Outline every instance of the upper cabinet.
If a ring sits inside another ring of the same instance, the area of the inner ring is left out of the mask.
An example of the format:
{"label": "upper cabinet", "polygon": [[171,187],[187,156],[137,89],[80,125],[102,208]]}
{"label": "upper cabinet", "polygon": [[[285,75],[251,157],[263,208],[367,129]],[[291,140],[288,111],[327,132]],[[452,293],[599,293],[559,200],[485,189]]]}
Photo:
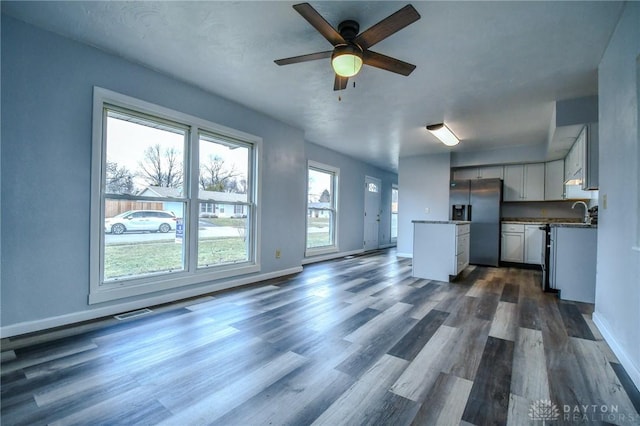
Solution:
{"label": "upper cabinet", "polygon": [[481,179],[496,178],[503,179],[503,166],[501,165],[499,166],[469,167],[457,169],[453,171],[453,180],[464,180]]}
{"label": "upper cabinet", "polygon": [[507,202],[512,201],[543,201],[545,188],[545,163],[531,163],[533,164],[515,165],[508,165],[504,167],[503,201]]}
{"label": "upper cabinet", "polygon": [[484,179],[495,178],[503,179],[503,166],[502,165],[498,166],[494,166],[478,167],[478,174],[480,179]]}
{"label": "upper cabinet", "polygon": [[583,149],[583,181],[582,188],[585,190],[596,190],[599,186],[599,168],[598,164],[599,146],[598,123],[590,123],[585,126],[585,137]]}
{"label": "upper cabinet", "polygon": [[564,193],[564,169],[565,163],[563,159],[554,161],[545,163],[545,176],[544,197],[545,201],[551,201],[562,200],[565,198]]}
{"label": "upper cabinet", "polygon": [[[598,126],[597,122],[599,117],[597,96],[588,96],[579,98],[555,101],[547,146],[547,154],[555,156],[560,153],[568,152],[565,157],[565,181],[572,190],[564,192],[574,192],[578,188],[582,190],[598,190]],[[589,198],[589,194],[581,194],[580,198]]]}
{"label": "upper cabinet", "polygon": [[565,199],[584,199],[597,198],[597,192],[593,191],[598,189],[598,127],[597,123],[591,123],[584,126],[580,132],[575,142],[571,148],[564,161],[565,169]]}
{"label": "upper cabinet", "polygon": [[582,185],[583,179],[583,171],[584,151],[586,136],[586,131],[583,129],[576,140],[565,158],[565,183],[569,185]]}
{"label": "upper cabinet", "polygon": [[474,167],[470,167],[472,168],[465,168],[457,169],[453,171],[453,180],[465,180],[478,179],[478,168]]}

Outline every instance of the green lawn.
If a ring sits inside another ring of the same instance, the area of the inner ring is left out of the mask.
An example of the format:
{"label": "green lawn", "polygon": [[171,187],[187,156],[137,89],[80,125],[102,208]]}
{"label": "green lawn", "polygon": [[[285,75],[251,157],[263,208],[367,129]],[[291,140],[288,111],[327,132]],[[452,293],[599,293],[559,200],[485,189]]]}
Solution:
{"label": "green lawn", "polygon": [[211,223],[217,226],[245,227],[245,224],[247,220],[246,218],[201,218],[198,220]]}
{"label": "green lawn", "polygon": [[[178,271],[183,269],[183,261],[182,244],[170,241],[108,245],[105,248],[105,279],[121,278],[159,272]],[[242,262],[247,260],[247,252],[244,237],[219,237],[199,240],[198,249],[198,263],[200,267],[227,263]],[[322,247],[330,244],[329,218],[308,218],[311,226],[323,229],[323,232],[307,233],[307,247]],[[244,229],[245,219],[219,218],[210,219],[201,219],[215,224],[219,226],[232,226]]]}
{"label": "green lawn", "polygon": [[[177,270],[182,270],[182,244],[171,241],[160,242],[112,245],[105,246],[105,279],[119,278],[144,274]],[[245,240],[240,237],[219,238],[201,239],[198,245],[198,265],[202,266],[246,261]]]}

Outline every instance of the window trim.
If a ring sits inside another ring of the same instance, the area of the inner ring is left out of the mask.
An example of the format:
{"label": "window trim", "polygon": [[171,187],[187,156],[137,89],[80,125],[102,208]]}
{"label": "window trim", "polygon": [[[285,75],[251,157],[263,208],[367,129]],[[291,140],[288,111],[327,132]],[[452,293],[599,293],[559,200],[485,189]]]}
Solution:
{"label": "window trim", "polygon": [[[339,252],[339,222],[338,218],[340,170],[339,168],[311,160],[307,160],[306,181],[307,186],[306,197],[305,222],[305,258],[334,253]],[[333,174],[333,181],[332,208],[317,209],[321,210],[333,211],[333,238],[334,240],[332,245],[313,248],[308,247],[309,204],[308,195],[309,169],[314,169],[321,172]]]}
{"label": "window trim", "polygon": [[[261,225],[261,189],[262,185],[261,172],[262,138],[171,109],[99,87],[94,86],[93,92],[91,182],[90,226],[89,305],[136,296],[259,272],[261,268],[260,257]],[[103,185],[105,161],[106,126],[104,126],[103,113],[105,104],[124,109],[140,114],[185,125],[189,128],[185,164],[198,164],[198,149],[193,147],[198,145],[200,132],[212,133],[231,140],[250,144],[252,148],[253,162],[249,172],[253,179],[251,198],[253,211],[250,218],[251,236],[254,245],[250,248],[250,261],[239,264],[229,264],[206,268],[197,268],[197,256],[189,255],[197,252],[197,230],[192,230],[190,224],[197,223],[199,218],[199,205],[197,195],[199,172],[185,176],[186,211],[187,223],[184,235],[191,235],[184,249],[187,260],[184,271],[167,274],[146,275],[139,278],[104,283],[102,278],[103,274],[102,249],[104,242],[104,209],[102,209]],[[227,288],[221,282],[221,288]]]}
{"label": "window trim", "polygon": [[[636,59],[636,117],[637,115],[636,124],[636,136],[640,138],[640,55]],[[637,152],[636,153],[636,161],[637,187],[636,212],[640,212],[640,146],[636,145]],[[640,214],[636,214],[636,228],[635,245],[631,246],[633,251],[640,253]]]}
{"label": "window trim", "polygon": [[[398,192],[399,195],[399,193],[397,184],[392,184],[391,187],[391,202],[389,207],[390,211],[390,218],[389,239],[391,243],[397,243],[397,236],[398,230],[397,228],[398,222],[396,218],[396,235],[394,238],[392,234],[393,222],[393,192],[394,190]],[[399,213],[398,211],[394,214],[398,217]]]}

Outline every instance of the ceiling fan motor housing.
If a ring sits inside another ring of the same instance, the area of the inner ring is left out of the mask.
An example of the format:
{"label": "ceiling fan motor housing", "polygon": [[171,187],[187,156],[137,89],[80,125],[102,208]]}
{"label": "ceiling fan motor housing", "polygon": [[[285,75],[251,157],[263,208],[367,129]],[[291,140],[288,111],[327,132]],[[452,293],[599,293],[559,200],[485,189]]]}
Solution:
{"label": "ceiling fan motor housing", "polygon": [[341,36],[347,41],[351,41],[357,37],[359,30],[359,25],[357,21],[351,20],[345,20],[338,25],[338,30]]}

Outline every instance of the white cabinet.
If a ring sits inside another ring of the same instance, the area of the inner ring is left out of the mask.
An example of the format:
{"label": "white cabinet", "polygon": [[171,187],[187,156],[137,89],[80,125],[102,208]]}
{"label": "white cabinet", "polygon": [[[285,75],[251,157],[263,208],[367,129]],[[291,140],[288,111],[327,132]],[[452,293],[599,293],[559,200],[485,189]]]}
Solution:
{"label": "white cabinet", "polygon": [[544,231],[539,228],[543,225],[541,224],[503,223],[501,227],[501,260],[506,262],[521,263],[540,265],[542,264],[542,258],[544,239]]}
{"label": "white cabinet", "polygon": [[545,167],[544,201],[560,200],[564,199],[564,160],[555,160],[557,161],[546,162]]}
{"label": "white cabinet", "polygon": [[453,275],[457,275],[469,265],[470,239],[470,224],[465,224],[463,225],[456,225],[456,232],[457,235],[456,240],[456,268]]}
{"label": "white cabinet", "polygon": [[585,127],[586,137],[584,148],[583,171],[583,182],[582,186],[584,190],[597,190],[599,186],[599,144],[598,123],[590,123]]}
{"label": "white cabinet", "polygon": [[545,167],[544,163],[534,163],[532,164],[525,164],[524,168],[523,197],[525,201],[540,201],[544,200]]}
{"label": "white cabinet", "polygon": [[494,166],[478,167],[478,174],[479,178],[483,179],[496,178],[503,179],[503,166],[502,165],[498,166]]}
{"label": "white cabinet", "polygon": [[491,166],[475,167],[455,169],[453,172],[453,180],[464,180],[481,179],[496,178],[503,179],[503,166],[502,165],[498,166]]}
{"label": "white cabinet", "polygon": [[502,224],[501,243],[501,260],[507,262],[524,263],[524,224]]}
{"label": "white cabinet", "polygon": [[504,167],[503,197],[503,201],[522,201],[522,197],[524,174],[524,165],[509,165]]}
{"label": "white cabinet", "polygon": [[474,167],[470,168],[466,168],[456,169],[453,172],[453,179],[456,180],[466,180],[477,179],[478,177],[478,169]]}
{"label": "white cabinet", "polygon": [[541,265],[543,260],[542,258],[543,254],[544,234],[544,230],[540,229],[543,224],[525,224],[524,241],[524,263],[531,264]]}
{"label": "white cabinet", "polygon": [[414,221],[414,241],[413,248],[412,275],[416,277],[441,281],[449,281],[451,277],[459,274],[469,263],[469,246],[470,224],[465,222]]}
{"label": "white cabinet", "polygon": [[572,184],[582,185],[583,181],[583,167],[586,137],[586,128],[582,130],[565,158],[565,183]]}
{"label": "white cabinet", "polygon": [[591,127],[585,126],[580,133],[576,141],[565,158],[564,162],[565,168],[565,176],[564,199],[597,199],[597,191],[584,190],[583,187],[597,187],[597,159],[592,154],[588,160],[590,160],[594,169],[590,175],[586,176],[588,172],[585,168],[585,161],[587,161],[586,147],[588,131]]}
{"label": "white cabinet", "polygon": [[503,201],[539,201],[544,200],[544,193],[545,167],[544,163],[531,163],[533,164],[515,165],[509,165],[504,167],[504,174],[503,197]]}

